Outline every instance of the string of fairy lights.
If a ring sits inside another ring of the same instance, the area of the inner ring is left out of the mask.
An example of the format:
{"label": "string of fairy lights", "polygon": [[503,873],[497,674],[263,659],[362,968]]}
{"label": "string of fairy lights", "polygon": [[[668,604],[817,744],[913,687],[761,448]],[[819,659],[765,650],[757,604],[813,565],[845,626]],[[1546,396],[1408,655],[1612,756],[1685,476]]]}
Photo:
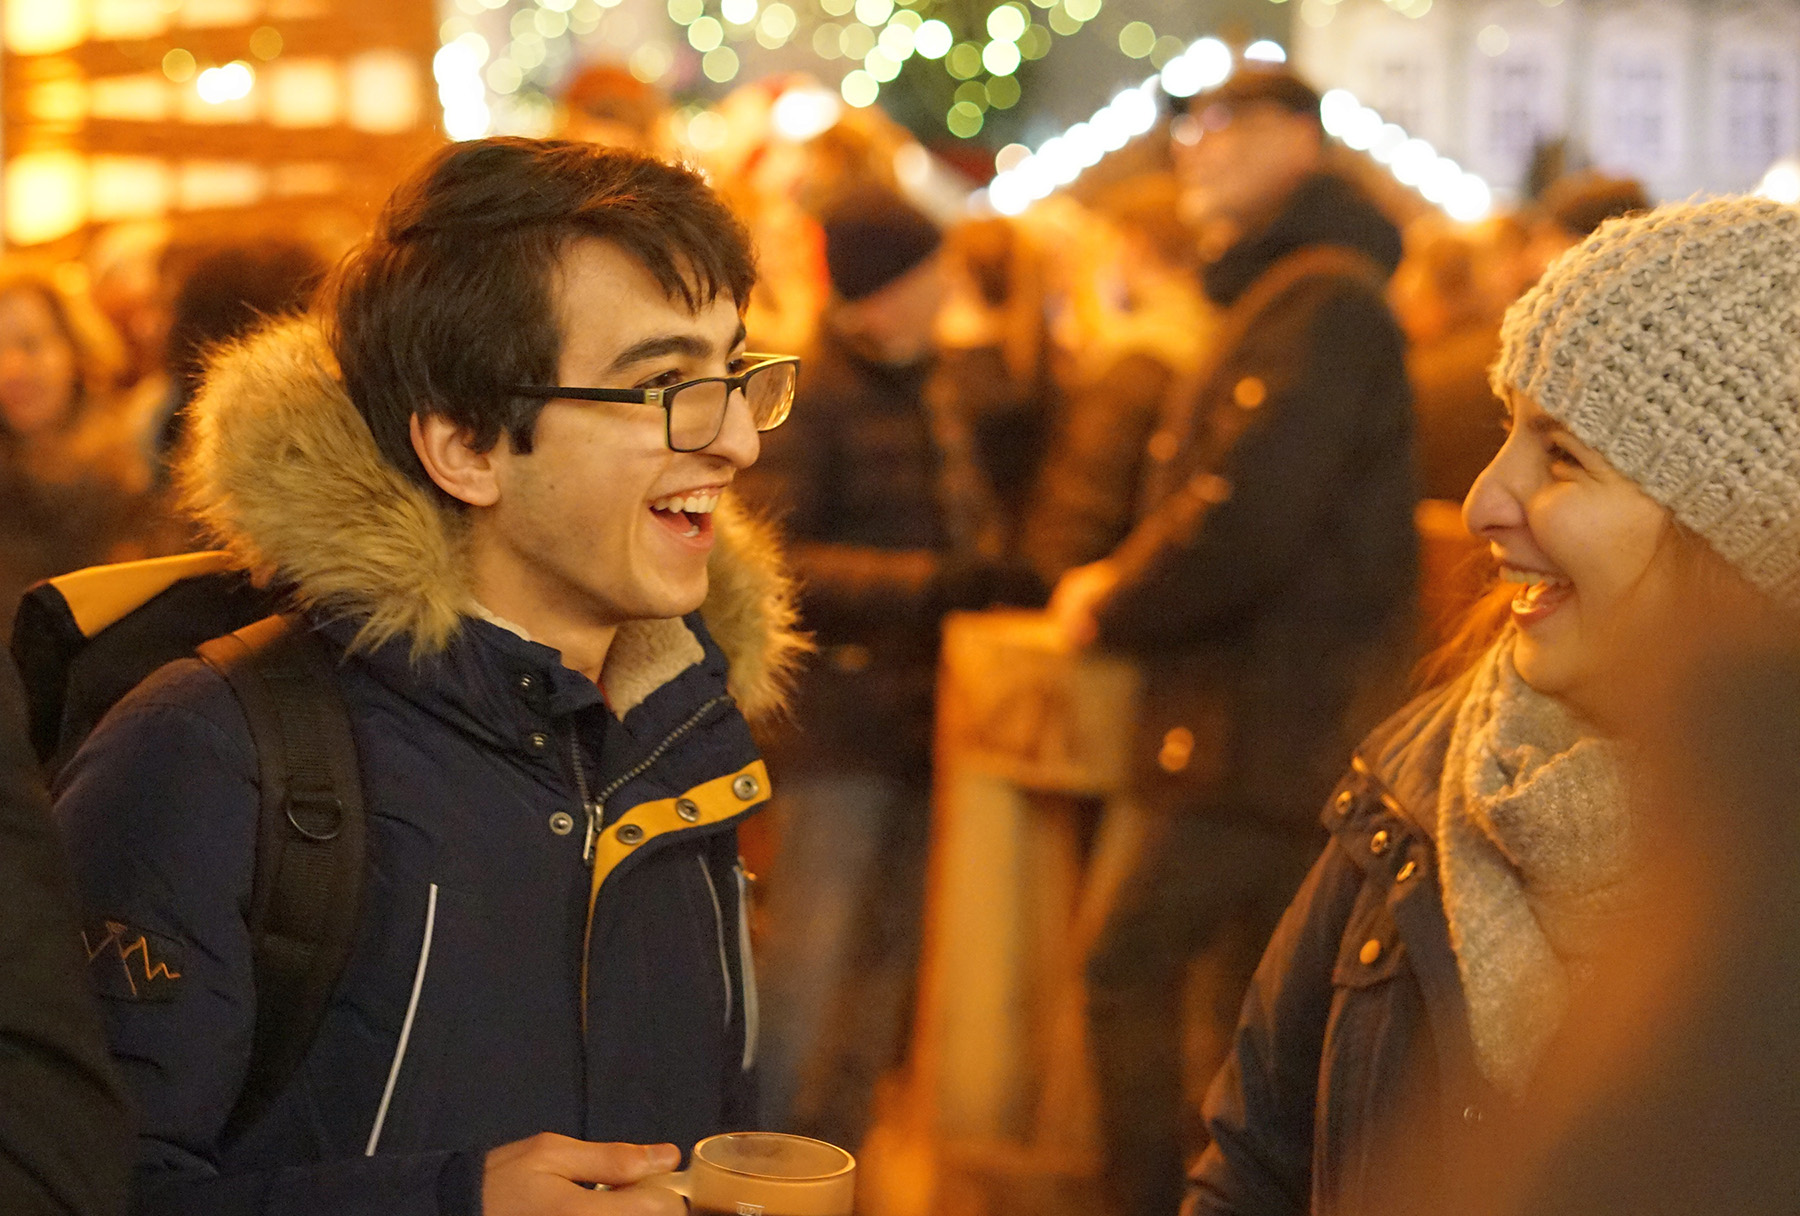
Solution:
{"label": "string of fairy lights", "polygon": [[[741,73],[746,42],[773,52],[801,42],[821,61],[848,66],[837,87],[844,104],[870,107],[906,72],[942,72],[953,85],[942,113],[946,132],[962,140],[979,135],[991,111],[1012,109],[1022,99],[1021,68],[1050,54],[1057,39],[1077,35],[1101,15],[1106,0],[1008,0],[987,8],[960,0],[664,0],[666,15],[699,60],[700,75],[717,84],[728,84]],[[455,12],[442,23],[435,71],[449,134],[458,139],[496,132],[539,134],[552,120],[548,83],[559,78],[570,62],[575,42],[603,30],[618,45],[634,44],[626,66],[646,83],[663,83],[675,68],[675,52],[664,38],[646,37],[638,16],[619,0],[455,0]],[[1185,42],[1142,21],[1131,21],[1117,34],[1120,53],[1162,69],[1184,52]]]}
{"label": "string of fairy lights", "polygon": [[[981,131],[986,110],[1011,108],[1022,97],[1017,75],[1023,64],[1048,55],[1056,36],[1071,36],[1100,14],[1104,0],[1007,0],[987,10],[977,31],[962,27],[958,0],[794,0],[805,12],[784,0],[662,0],[668,17],[683,32],[707,79],[723,84],[735,78],[743,65],[733,44],[749,40],[775,51],[804,36],[819,59],[855,61],[837,88],[843,104],[872,106],[911,61],[936,63],[958,83],[945,120],[950,135],[967,140]],[[541,84],[567,67],[575,39],[594,33],[626,0],[530,0],[501,15],[515,0],[455,0],[460,12],[443,23],[435,69],[448,134],[457,139],[476,138],[498,128],[532,134],[550,122],[551,106]],[[1225,81],[1241,61],[1222,40],[1208,36],[1187,44],[1133,21],[1119,33],[1122,54],[1150,61],[1158,70],[1136,86],[1122,89],[1094,115],[1031,149],[1014,143],[1002,150],[982,201],[1002,214],[1018,214],[1152,128],[1158,120],[1160,93],[1186,98]],[[1488,214],[1493,196],[1484,180],[1337,88],[1324,96],[1320,114],[1326,133],[1367,154],[1456,220],[1471,221]],[[837,101],[814,90],[792,90],[784,125],[812,132]],[[650,83],[669,72],[673,55],[656,40],[641,40],[628,61],[633,74]],[[1265,39],[1243,49],[1241,62],[1278,63],[1287,58],[1281,45]],[[497,50],[475,23],[503,15],[509,40]],[[697,135],[711,111],[696,109],[689,128]],[[1414,9],[1430,0],[1389,0]]]}
{"label": "string of fairy lights", "polygon": [[[1158,93],[1187,98],[1224,82],[1240,64],[1227,45],[1218,38],[1204,37],[1188,46],[1157,73],[1137,85],[1123,89],[1090,118],[1043,142],[1034,150],[1016,144],[1002,150],[996,159],[996,175],[986,189],[984,203],[1001,214],[1016,215],[1056,190],[1071,184],[1088,168],[1153,128],[1159,116]],[[1492,210],[1492,192],[1484,180],[1363,104],[1347,90],[1334,89],[1321,98],[1321,121],[1326,133],[1384,165],[1403,184],[1413,188],[1459,222],[1474,222]],[[1285,63],[1285,49],[1271,41],[1258,41],[1243,50],[1242,62]],[[1800,192],[1800,173],[1796,174],[1796,190]]]}

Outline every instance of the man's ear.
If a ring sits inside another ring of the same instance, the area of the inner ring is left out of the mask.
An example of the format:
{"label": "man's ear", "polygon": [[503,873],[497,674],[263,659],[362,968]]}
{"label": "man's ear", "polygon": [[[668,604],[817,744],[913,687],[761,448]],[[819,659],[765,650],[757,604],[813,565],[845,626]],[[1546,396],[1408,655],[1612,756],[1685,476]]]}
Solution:
{"label": "man's ear", "polygon": [[485,452],[475,450],[469,432],[441,415],[415,415],[410,418],[410,439],[415,452],[432,481],[449,496],[471,506],[484,507],[495,505],[501,497],[495,457],[502,445],[497,445]]}

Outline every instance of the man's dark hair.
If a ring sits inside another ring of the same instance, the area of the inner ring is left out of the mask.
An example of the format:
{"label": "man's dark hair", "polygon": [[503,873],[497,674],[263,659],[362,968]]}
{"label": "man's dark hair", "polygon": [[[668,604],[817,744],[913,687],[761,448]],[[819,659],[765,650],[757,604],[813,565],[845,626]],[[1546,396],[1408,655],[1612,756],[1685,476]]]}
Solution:
{"label": "man's dark hair", "polygon": [[557,313],[555,276],[567,243],[582,236],[604,239],[636,259],[675,300],[696,313],[723,293],[743,307],[755,280],[754,256],[747,231],[697,173],[636,154],[581,143],[502,137],[451,145],[433,158],[391,195],[368,242],[342,264],[326,294],[328,332],[347,390],[388,462],[428,489],[435,488],[412,449],[408,427],[413,414],[440,416],[469,431],[480,451],[492,448],[504,431],[518,452],[529,452],[541,401],[510,397],[503,386],[554,383],[563,338]]}

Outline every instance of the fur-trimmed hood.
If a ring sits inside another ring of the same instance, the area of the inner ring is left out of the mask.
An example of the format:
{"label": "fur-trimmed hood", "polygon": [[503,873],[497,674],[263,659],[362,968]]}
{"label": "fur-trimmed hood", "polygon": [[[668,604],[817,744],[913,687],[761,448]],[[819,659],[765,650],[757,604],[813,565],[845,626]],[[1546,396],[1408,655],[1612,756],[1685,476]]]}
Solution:
{"label": "fur-trimmed hood", "polygon": [[[300,319],[277,324],[216,354],[190,411],[189,438],[177,472],[184,504],[216,540],[257,577],[293,586],[301,608],[324,617],[360,621],[354,646],[369,649],[409,637],[415,658],[442,651],[476,609],[469,582],[463,519],[386,462],[339,380],[333,354],[315,321]],[[709,563],[710,589],[701,611],[709,630],[730,661],[729,690],[752,720],[780,711],[794,668],[810,644],[796,628],[795,584],[783,566],[772,529],[726,497],[714,517],[717,542]],[[614,644],[603,676],[619,713],[618,692],[629,687],[634,704],[670,674],[668,658],[699,650],[685,624],[670,620],[627,623]]]}

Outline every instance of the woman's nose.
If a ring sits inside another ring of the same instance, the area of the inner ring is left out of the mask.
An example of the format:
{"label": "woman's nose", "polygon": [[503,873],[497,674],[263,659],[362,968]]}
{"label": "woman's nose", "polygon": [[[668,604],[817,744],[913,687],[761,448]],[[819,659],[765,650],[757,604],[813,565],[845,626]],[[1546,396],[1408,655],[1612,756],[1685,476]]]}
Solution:
{"label": "woman's nose", "polygon": [[1525,520],[1523,502],[1508,476],[1514,444],[1510,437],[1486,468],[1477,477],[1464,501],[1462,517],[1471,534],[1490,538],[1496,532],[1522,526]]}

